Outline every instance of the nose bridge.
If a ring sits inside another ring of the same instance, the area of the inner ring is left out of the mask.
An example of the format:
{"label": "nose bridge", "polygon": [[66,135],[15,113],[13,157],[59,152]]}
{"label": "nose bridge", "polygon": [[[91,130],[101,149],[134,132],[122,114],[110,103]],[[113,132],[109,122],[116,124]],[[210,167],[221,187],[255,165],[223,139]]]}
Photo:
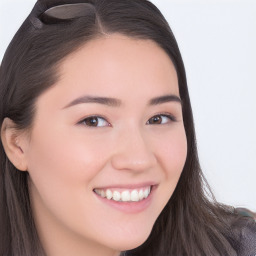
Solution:
{"label": "nose bridge", "polygon": [[126,129],[126,132],[120,132],[119,136],[117,149],[112,157],[112,166],[116,169],[122,170],[123,169],[137,171],[142,171],[151,168],[156,162],[154,151],[150,147],[147,138],[141,129],[132,127],[134,128]]}

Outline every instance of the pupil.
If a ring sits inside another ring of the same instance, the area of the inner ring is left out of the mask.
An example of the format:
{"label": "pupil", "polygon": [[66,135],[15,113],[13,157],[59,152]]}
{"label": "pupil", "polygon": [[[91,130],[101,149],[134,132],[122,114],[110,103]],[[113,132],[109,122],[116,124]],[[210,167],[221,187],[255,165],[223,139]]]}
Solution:
{"label": "pupil", "polygon": [[89,118],[86,123],[87,125],[92,126],[97,126],[98,125],[98,121],[97,118],[93,117],[94,118]]}
{"label": "pupil", "polygon": [[153,118],[153,123],[160,124],[161,122],[161,117],[160,116],[156,116],[154,117]]}

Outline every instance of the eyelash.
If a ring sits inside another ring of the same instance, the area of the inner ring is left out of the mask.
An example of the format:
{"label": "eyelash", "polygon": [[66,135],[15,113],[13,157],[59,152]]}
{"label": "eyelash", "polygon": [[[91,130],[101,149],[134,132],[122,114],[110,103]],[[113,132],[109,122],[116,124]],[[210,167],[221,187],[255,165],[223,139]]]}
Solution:
{"label": "eyelash", "polygon": [[[86,126],[91,128],[102,127],[110,127],[111,125],[107,120],[107,119],[101,116],[94,115],[85,118],[78,123],[78,124],[82,124]],[[160,113],[160,114],[155,115],[149,119],[146,123],[148,125],[162,125],[167,124],[170,122],[175,122],[178,120],[173,115],[169,114]],[[155,119],[157,118],[161,117],[160,118],[162,119],[160,119],[162,122],[163,118],[167,118],[168,120],[163,123],[150,123],[150,119],[151,121],[154,120],[159,121],[159,119],[158,120]],[[107,123],[107,125],[104,125],[98,126],[99,122],[99,120]],[[89,125],[85,123],[88,122],[95,122],[90,124],[92,124],[93,125]],[[94,125],[95,124],[97,125]]]}
{"label": "eyelash", "polygon": [[161,125],[166,124],[170,122],[175,122],[177,121],[176,117],[170,114],[167,114],[161,113],[156,115],[155,115],[148,120],[147,123],[147,124],[151,124],[149,122],[155,118],[157,118],[161,117],[162,120],[163,118],[163,117],[168,119],[168,121],[164,123],[159,123],[161,124],[157,123],[151,125],[155,125],[159,124],[157,125],[163,124]]}
{"label": "eyelash", "polygon": [[[101,116],[93,115],[94,116],[90,116],[85,118],[78,123],[78,124],[82,124],[86,126],[91,128],[98,127],[102,127],[111,126],[109,122],[108,123],[107,119]],[[94,120],[98,121],[97,122],[97,124],[96,122],[97,126],[93,125],[89,125],[85,123],[88,121],[89,122]],[[104,120],[102,121],[107,123],[107,125],[102,126],[98,126],[99,120],[99,119]]]}

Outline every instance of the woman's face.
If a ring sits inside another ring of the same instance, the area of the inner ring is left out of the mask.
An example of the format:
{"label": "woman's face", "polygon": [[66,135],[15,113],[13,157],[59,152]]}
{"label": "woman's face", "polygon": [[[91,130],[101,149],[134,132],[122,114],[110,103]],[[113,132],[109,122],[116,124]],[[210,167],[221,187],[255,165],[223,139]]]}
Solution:
{"label": "woman's face", "polygon": [[25,152],[30,179],[30,190],[34,215],[40,238],[48,255],[84,255],[84,249],[90,255],[111,255],[116,252],[137,247],[147,239],[156,220],[173,193],[185,163],[187,148],[176,71],[168,55],[151,40],[137,40],[116,34],[91,41],[64,60],[60,67],[60,78],[56,84],[38,98],[36,105],[36,116]]}

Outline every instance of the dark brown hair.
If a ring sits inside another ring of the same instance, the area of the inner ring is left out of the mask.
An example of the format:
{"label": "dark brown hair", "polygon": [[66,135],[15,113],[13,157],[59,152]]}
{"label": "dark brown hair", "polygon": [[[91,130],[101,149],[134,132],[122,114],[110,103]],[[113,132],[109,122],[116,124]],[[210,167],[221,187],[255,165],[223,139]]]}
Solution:
{"label": "dark brown hair", "polygon": [[[176,256],[186,255],[193,256],[205,255],[209,256],[226,255],[236,255],[232,238],[232,232],[229,227],[228,220],[232,214],[232,210],[221,206],[212,199],[210,190],[205,191],[207,185],[203,177],[198,160],[193,120],[186,79],[185,71],[182,59],[177,43],[167,22],[160,12],[153,4],[146,0],[75,0],[39,0],[30,14],[14,37],[7,50],[3,59],[0,70],[0,124],[7,117],[14,121],[18,129],[25,130],[30,128],[33,124],[36,100],[43,92],[55,84],[58,79],[58,66],[64,58],[92,39],[114,33],[120,33],[135,39],[149,39],[155,41],[170,57],[177,71],[180,95],[183,106],[183,115],[188,147],[188,153],[185,166],[175,191],[168,203],[157,220],[149,237],[143,245],[131,251],[126,252],[126,255],[161,256],[171,255]],[[30,204],[28,185],[28,173],[18,171],[8,159],[1,143],[0,152],[0,256],[44,256],[33,220]],[[60,21],[56,20],[46,21],[42,19],[42,13],[51,7],[71,3],[88,3],[88,9],[82,17]]]}

